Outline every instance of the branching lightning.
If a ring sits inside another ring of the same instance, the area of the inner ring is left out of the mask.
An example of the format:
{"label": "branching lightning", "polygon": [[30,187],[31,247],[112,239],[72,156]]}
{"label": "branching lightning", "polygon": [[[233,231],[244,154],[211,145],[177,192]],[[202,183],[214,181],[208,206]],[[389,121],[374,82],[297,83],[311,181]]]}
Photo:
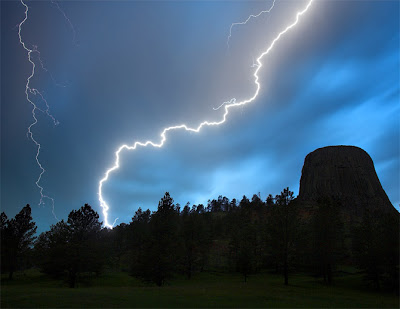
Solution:
{"label": "branching lightning", "polygon": [[[55,214],[54,205],[54,199],[44,193],[44,189],[40,182],[45,170],[39,159],[41,147],[41,145],[38,141],[33,134],[32,129],[38,122],[36,115],[36,111],[38,110],[44,113],[50,117],[56,126],[59,122],[50,114],[49,110],[49,106],[47,102],[41,92],[34,88],[31,88],[30,83],[35,74],[36,65],[32,58],[32,53],[38,53],[40,59],[40,54],[37,49],[37,47],[33,47],[32,49],[28,48],[22,38],[21,32],[23,24],[25,23],[28,18],[28,13],[29,9],[27,5],[21,0],[21,4],[25,7],[25,17],[21,22],[18,27],[18,34],[20,43],[27,52],[28,56],[28,60],[32,66],[32,70],[30,75],[27,79],[25,87],[25,91],[26,99],[32,106],[32,112],[33,122],[29,126],[27,130],[27,135],[32,141],[36,147],[36,153],[35,158],[36,162],[40,169],[40,173],[35,183],[39,190],[40,198],[39,205],[44,204],[44,199],[48,199],[51,203],[52,207],[52,212],[57,221],[58,219]],[[30,95],[39,96],[44,102],[46,106],[46,110],[41,109],[30,99]],[[43,65],[41,61],[39,62]]]}
{"label": "branching lightning", "polygon": [[73,34],[73,43],[76,44],[77,44],[76,37],[76,32],[74,27],[71,21],[68,17],[64,10],[61,8],[57,1],[53,0],[50,2],[53,3],[57,8],[59,12],[63,15],[69,26]]}
{"label": "branching lightning", "polygon": [[260,12],[256,15],[251,15],[243,22],[238,22],[231,24],[229,31],[229,35],[227,39],[227,45],[228,49],[230,48],[229,41],[230,43],[230,39],[232,36],[232,31],[233,27],[239,25],[244,25],[248,23],[252,18],[256,18],[262,15],[262,14],[269,13],[272,11],[275,5],[276,0],[273,0],[273,2],[271,6],[268,10],[264,10]]}
{"label": "branching lightning", "polygon": [[245,105],[254,101],[259,94],[261,87],[258,74],[263,65],[262,62],[263,57],[269,53],[284,34],[297,25],[301,16],[307,12],[314,0],[309,0],[305,8],[297,13],[295,20],[276,36],[270,45],[260,54],[256,60],[255,70],[253,76],[256,89],[252,97],[239,102],[233,99],[223,104],[225,110],[221,120],[213,122],[205,121],[201,122],[197,127],[192,128],[184,124],[168,127],[163,130],[160,135],[161,139],[158,143],[153,141],[137,142],[130,146],[125,144],[119,147],[115,153],[115,161],[113,166],[106,171],[104,177],[100,180],[98,188],[99,201],[103,211],[104,221],[104,227],[112,228],[115,223],[110,224],[108,220],[108,212],[110,208],[106,201],[103,199],[102,191],[104,183],[108,180],[111,173],[120,168],[120,154],[122,150],[134,150],[139,147],[145,147],[150,146],[160,148],[162,147],[167,139],[166,134],[170,131],[182,129],[186,131],[198,133],[204,126],[217,126],[223,124],[226,120],[230,109],[236,107]]}
{"label": "branching lightning", "polygon": [[[39,190],[40,196],[39,205],[45,204],[44,200],[46,199],[50,201],[52,208],[52,213],[56,220],[58,219],[55,213],[54,204],[54,199],[46,194],[44,192],[44,188],[40,183],[44,174],[46,171],[40,160],[40,153],[42,146],[38,140],[34,135],[32,131],[34,127],[38,124],[37,111],[39,111],[48,116],[52,121],[55,126],[59,124],[58,120],[50,113],[50,107],[42,92],[31,86],[31,80],[34,78],[36,70],[36,64],[33,58],[34,53],[42,69],[47,72],[55,84],[59,86],[65,87],[65,85],[61,85],[57,83],[52,75],[44,65],[39,51],[36,45],[34,45],[30,48],[28,47],[22,38],[22,27],[28,18],[29,8],[27,4],[22,0],[20,0],[21,4],[25,7],[25,15],[23,20],[18,24],[18,30],[19,42],[27,53],[27,58],[32,66],[32,69],[30,74],[26,81],[25,90],[26,100],[32,105],[32,114],[33,122],[28,126],[27,133],[27,137],[35,144],[36,150],[35,160],[40,170],[39,176],[35,182],[36,185]],[[75,41],[75,31],[70,20],[68,18],[65,13],[60,7],[57,2],[51,1],[56,5],[58,9],[65,17],[73,31]],[[38,97],[45,104],[45,109],[39,108],[32,97]]]}
{"label": "branching lightning", "polygon": [[[37,46],[36,45],[32,45],[33,51],[34,52],[37,54],[37,59],[39,62],[41,66],[41,69],[47,73],[50,77],[54,84],[59,87],[67,87],[67,85],[66,84],[62,84],[56,81],[56,80],[52,74],[46,67],[41,57],[40,51],[39,51]],[[59,124],[58,122],[57,124]]]}
{"label": "branching lightning", "polygon": [[[228,51],[230,47],[229,43],[232,36],[232,30],[234,26],[247,24],[252,18],[257,18],[263,14],[266,13],[270,13],[273,9],[277,0],[273,0],[273,2],[271,6],[268,10],[264,10],[255,15],[249,15],[249,17],[243,22],[239,22],[231,24],[229,31],[229,34],[227,40],[227,45]],[[235,103],[236,102],[236,98],[232,98],[231,100],[224,102],[217,107],[213,108],[214,111],[221,109],[224,105],[229,104]],[[259,65],[255,63],[254,56],[253,57],[253,62],[251,66],[253,68],[258,66]]]}

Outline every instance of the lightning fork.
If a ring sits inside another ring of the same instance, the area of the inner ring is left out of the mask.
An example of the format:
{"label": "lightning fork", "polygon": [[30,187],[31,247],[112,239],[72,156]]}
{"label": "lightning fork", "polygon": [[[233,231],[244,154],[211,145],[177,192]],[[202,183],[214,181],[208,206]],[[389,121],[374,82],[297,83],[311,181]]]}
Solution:
{"label": "lightning fork", "polygon": [[[55,213],[54,204],[54,199],[44,193],[44,189],[40,182],[45,171],[45,170],[39,158],[40,155],[41,145],[38,141],[33,134],[32,129],[38,122],[36,112],[39,111],[44,113],[51,118],[54,124],[57,125],[58,121],[50,114],[48,102],[40,91],[30,86],[31,80],[35,74],[36,67],[35,63],[32,58],[32,53],[37,53],[39,57],[39,61],[43,67],[43,63],[40,59],[40,53],[35,45],[31,48],[27,47],[21,36],[22,27],[27,20],[28,16],[29,8],[23,0],[20,0],[21,4],[25,7],[25,15],[23,20],[19,23],[18,28],[18,34],[20,43],[27,53],[28,59],[32,66],[31,72],[26,82],[25,89],[26,100],[32,105],[32,115],[33,121],[28,127],[27,131],[27,135],[32,141],[36,147],[36,153],[35,158],[36,162],[40,169],[40,173],[35,183],[38,189],[39,189],[40,197],[39,205],[44,204],[44,199],[48,199],[51,203],[52,207],[52,213],[56,220],[58,219]],[[46,106],[45,110],[40,109],[30,97],[30,95],[39,96]]]}
{"label": "lightning fork", "polygon": [[163,130],[160,135],[161,139],[159,143],[156,143],[152,141],[136,142],[130,146],[125,144],[119,147],[115,153],[115,161],[113,166],[106,171],[104,177],[100,180],[98,188],[99,201],[101,206],[104,218],[104,227],[112,228],[116,221],[112,224],[109,223],[108,218],[108,211],[110,208],[104,199],[102,193],[103,184],[109,179],[109,174],[120,168],[120,154],[122,150],[134,150],[138,147],[145,147],[149,146],[160,148],[163,146],[166,140],[166,134],[170,131],[181,129],[186,131],[198,133],[204,126],[217,126],[223,124],[226,120],[230,109],[236,107],[245,105],[255,100],[259,94],[261,87],[258,73],[262,67],[262,58],[268,54],[274,47],[277,41],[279,41],[281,37],[291,29],[296,26],[299,21],[301,16],[307,12],[314,0],[309,0],[309,1],[304,9],[296,13],[295,21],[289,25],[275,37],[271,44],[267,47],[265,51],[260,54],[256,60],[257,64],[256,68],[253,74],[254,78],[254,82],[256,86],[256,90],[252,97],[239,102],[233,99],[229,103],[224,105],[224,109],[225,111],[221,120],[213,122],[205,121],[201,122],[197,127],[193,128],[189,127],[185,124],[168,127]]}
{"label": "lightning fork", "polygon": [[73,34],[73,42],[76,46],[77,45],[76,38],[76,32],[74,27],[71,21],[68,17],[64,10],[62,9],[58,3],[58,1],[52,0],[51,1],[51,3],[55,5],[60,13],[63,15],[69,26]]}
{"label": "lightning fork", "polygon": [[239,25],[244,25],[248,23],[252,18],[256,18],[262,15],[262,14],[269,13],[272,11],[275,5],[276,0],[273,0],[273,2],[271,6],[268,10],[264,10],[260,12],[256,15],[251,14],[244,22],[238,22],[231,24],[229,31],[229,35],[227,39],[227,48],[229,49],[230,47],[229,43],[232,36],[232,31],[233,27]]}
{"label": "lightning fork", "polygon": [[[65,88],[67,87],[67,83],[63,84],[57,82],[57,81],[52,74],[46,67],[42,59],[41,58],[41,54],[39,50],[38,51],[38,46],[34,45],[31,46],[33,47],[32,52],[33,52],[37,54],[37,59],[39,62],[43,71],[45,71],[50,77],[53,82],[56,86]],[[59,124],[58,122],[57,124]],[[46,106],[47,108],[47,105]]]}
{"label": "lightning fork", "polygon": [[[268,10],[265,10],[260,12],[256,15],[251,15],[243,22],[239,22],[231,24],[229,31],[229,35],[227,39],[227,45],[228,51],[230,47],[229,43],[232,36],[232,30],[234,26],[239,25],[244,25],[248,23],[252,18],[256,18],[260,16],[265,13],[270,13],[273,9],[275,5],[276,0],[273,0],[273,2],[271,6]],[[217,107],[213,107],[213,110],[218,110],[227,104],[233,103],[237,100],[234,98],[229,101],[224,102],[220,105]],[[256,67],[257,65],[254,60],[254,55],[253,58],[253,63],[251,67]]]}

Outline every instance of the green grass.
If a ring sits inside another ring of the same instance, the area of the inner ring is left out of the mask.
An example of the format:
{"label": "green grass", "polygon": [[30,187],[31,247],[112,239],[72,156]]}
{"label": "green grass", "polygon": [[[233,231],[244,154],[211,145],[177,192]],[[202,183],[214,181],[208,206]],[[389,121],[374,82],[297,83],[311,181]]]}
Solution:
{"label": "green grass", "polygon": [[386,307],[399,308],[399,297],[392,294],[374,292],[364,286],[360,275],[346,275],[336,278],[334,286],[326,286],[316,279],[301,275],[291,276],[288,286],[284,286],[282,277],[271,274],[259,274],[250,277],[246,284],[240,275],[232,274],[207,273],[197,274],[190,281],[183,278],[176,278],[161,288],[144,284],[124,273],[106,273],[90,281],[85,280],[75,289],[68,288],[63,282],[50,279],[33,270],[24,274],[16,274],[16,278],[12,281],[2,280],[1,293],[1,308],[16,307],[32,307],[36,308],[51,307],[76,307],[80,308],[97,307],[209,307],[308,307],[355,308],[366,307],[381,308]]}

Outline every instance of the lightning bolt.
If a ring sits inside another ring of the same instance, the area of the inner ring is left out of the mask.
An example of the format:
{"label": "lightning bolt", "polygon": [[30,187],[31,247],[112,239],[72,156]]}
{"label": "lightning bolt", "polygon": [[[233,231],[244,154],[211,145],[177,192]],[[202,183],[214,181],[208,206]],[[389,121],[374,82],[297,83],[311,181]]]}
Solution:
{"label": "lightning bolt", "polygon": [[228,49],[230,48],[229,41],[230,43],[230,39],[232,36],[232,31],[233,27],[239,25],[244,25],[248,23],[252,18],[256,18],[262,15],[262,14],[269,13],[272,11],[275,5],[276,0],[273,0],[273,2],[270,8],[266,10],[264,10],[260,12],[256,15],[251,15],[243,22],[239,22],[231,24],[229,31],[229,35],[227,39],[227,45]]}
{"label": "lightning bolt", "polygon": [[99,200],[104,218],[104,227],[112,228],[118,218],[111,225],[108,220],[108,214],[109,206],[103,197],[102,193],[103,185],[108,180],[111,173],[120,168],[120,153],[124,150],[134,150],[140,147],[144,147],[151,146],[157,148],[161,148],[167,139],[167,133],[170,131],[180,130],[182,129],[186,131],[198,133],[204,126],[218,126],[222,124],[226,121],[230,109],[241,106],[243,106],[254,101],[258,97],[261,87],[258,74],[263,65],[262,60],[274,47],[284,34],[297,25],[301,16],[305,14],[309,9],[314,0],[309,0],[309,1],[304,9],[296,13],[295,21],[289,25],[277,35],[269,46],[260,54],[256,60],[256,68],[253,74],[256,87],[254,94],[249,98],[238,102],[234,99],[224,103],[224,113],[221,120],[212,122],[206,121],[201,122],[197,127],[192,128],[184,124],[168,127],[163,130],[160,135],[161,139],[158,143],[151,141],[140,142],[138,141],[131,145],[125,144],[119,147],[115,153],[115,161],[113,166],[106,171],[104,177],[99,181],[98,192]]}
{"label": "lightning bolt", "polygon": [[[34,77],[36,69],[36,64],[32,57],[35,53],[43,70],[50,74],[50,76],[55,83],[55,80],[45,67],[41,57],[40,52],[35,44],[30,49],[24,42],[21,35],[22,27],[28,18],[29,7],[27,5],[23,0],[20,0],[21,4],[25,7],[25,15],[23,20],[18,24],[18,34],[20,43],[27,53],[28,60],[32,66],[32,69],[30,74],[26,81],[25,90],[26,100],[32,105],[32,114],[33,122],[28,126],[27,133],[27,137],[36,145],[36,152],[35,159],[40,171],[39,175],[35,183],[38,189],[39,189],[40,197],[39,205],[43,205],[45,199],[50,201],[52,208],[52,213],[56,220],[58,219],[55,213],[54,200],[53,198],[44,193],[44,189],[40,182],[43,176],[46,171],[43,166],[39,158],[42,146],[34,136],[32,129],[38,124],[37,111],[39,111],[47,115],[52,120],[54,125],[58,125],[59,123],[56,119],[50,112],[50,108],[48,103],[43,94],[37,89],[30,86],[32,77]],[[46,109],[40,109],[31,97],[32,96],[38,96],[45,105]],[[57,3],[58,8],[61,10],[58,5]]]}
{"label": "lightning bolt", "polygon": [[[62,84],[58,82],[57,81],[52,74],[46,67],[42,59],[41,58],[41,54],[36,45],[32,45],[33,49],[33,53],[34,51],[37,55],[37,59],[39,62],[43,71],[45,71],[50,77],[53,82],[56,86],[64,88],[68,86],[66,84]],[[46,108],[48,108],[48,107],[46,104]],[[58,122],[57,120],[57,124],[59,124]],[[50,117],[52,118],[51,115]],[[46,103],[47,105],[47,102]]]}
{"label": "lightning bolt", "polygon": [[[36,45],[34,45],[30,48],[26,45],[22,38],[22,27],[28,18],[29,8],[27,4],[22,0],[20,0],[21,4],[25,7],[25,15],[23,20],[18,25],[18,34],[20,43],[27,53],[28,60],[32,66],[32,69],[30,74],[26,81],[25,90],[26,100],[32,105],[32,114],[33,122],[27,127],[27,137],[36,145],[36,152],[35,159],[40,171],[38,178],[35,182],[40,194],[39,206],[45,204],[44,200],[46,199],[50,201],[54,218],[58,221],[58,219],[55,213],[55,202],[53,198],[44,193],[44,188],[40,183],[42,178],[46,171],[43,166],[39,158],[42,146],[34,136],[32,129],[38,124],[37,111],[39,111],[48,116],[52,121],[55,126],[59,124],[58,120],[50,113],[50,107],[43,93],[37,89],[30,86],[31,80],[34,76],[36,71],[36,64],[33,58],[35,54],[35,58],[40,65],[41,69],[48,74],[56,86],[65,87],[67,86],[57,82],[51,73],[45,66],[41,58],[41,54]],[[73,33],[73,40],[76,44],[76,32],[70,20],[66,14],[56,1],[51,1],[61,13],[68,23]],[[45,109],[40,109],[33,99],[31,99],[32,96],[37,97],[44,103]]]}
{"label": "lightning bolt", "polygon": [[[49,106],[42,93],[36,89],[30,87],[30,83],[35,74],[36,65],[32,58],[32,53],[38,53],[40,59],[40,54],[35,45],[32,49],[27,47],[24,41],[23,41],[21,33],[23,24],[25,23],[28,18],[28,13],[29,9],[27,5],[21,0],[21,4],[25,7],[25,17],[21,22],[18,27],[18,31],[19,41],[23,48],[27,51],[28,59],[32,66],[32,70],[30,75],[27,79],[25,87],[25,91],[26,99],[32,106],[32,112],[33,122],[29,126],[27,130],[27,135],[32,141],[36,147],[36,153],[35,158],[36,162],[40,169],[40,173],[35,183],[39,190],[40,198],[39,205],[44,204],[44,199],[48,199],[51,203],[52,207],[52,212],[57,221],[58,219],[55,214],[54,205],[54,199],[44,193],[44,188],[40,184],[41,179],[45,171],[39,159],[40,151],[42,146],[34,136],[32,130],[32,129],[38,122],[36,115],[36,111],[41,111],[50,117],[55,125],[59,122],[50,114],[49,110]],[[42,99],[46,106],[46,110],[40,109],[30,98],[30,94],[34,96],[38,96]],[[41,61],[39,62],[43,65]]]}
{"label": "lightning bolt", "polygon": [[[227,45],[228,51],[230,47],[229,43],[232,36],[232,30],[234,26],[239,25],[244,25],[248,23],[252,18],[256,18],[260,16],[265,13],[270,13],[273,9],[275,5],[276,0],[273,0],[273,2],[271,6],[268,10],[265,10],[260,12],[256,15],[251,15],[243,22],[239,22],[231,24],[229,31],[229,35],[227,39]],[[229,104],[235,103],[237,99],[233,98],[231,100],[224,102],[217,107],[213,108],[214,111],[221,109],[224,105]],[[258,66],[258,64],[256,64],[254,60],[254,55],[253,58],[253,63],[251,67],[253,68]]]}
{"label": "lightning bolt", "polygon": [[58,10],[63,16],[64,18],[67,22],[73,34],[73,43],[76,45],[78,45],[76,39],[76,32],[74,27],[71,21],[68,17],[64,10],[61,8],[57,1],[53,0],[51,0],[51,3],[55,5]]}

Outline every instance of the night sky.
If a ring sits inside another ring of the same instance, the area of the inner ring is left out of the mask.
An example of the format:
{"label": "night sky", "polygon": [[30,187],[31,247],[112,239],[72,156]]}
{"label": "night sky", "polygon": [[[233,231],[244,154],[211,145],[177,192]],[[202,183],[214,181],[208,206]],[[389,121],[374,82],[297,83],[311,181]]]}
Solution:
{"label": "night sky", "polygon": [[[42,146],[39,159],[46,170],[41,182],[46,194],[55,199],[55,213],[59,219],[66,219],[70,211],[88,203],[99,213],[98,182],[114,162],[116,149],[122,144],[150,140],[159,142],[162,128],[184,123],[194,127],[204,120],[217,121],[224,111],[212,109],[231,99],[243,100],[254,95],[253,61],[288,24],[294,21],[296,12],[305,7],[307,1],[276,0],[274,10],[244,24],[233,27],[228,50],[227,41],[231,24],[271,7],[272,1],[57,1],[25,1],[29,7],[28,19],[22,26],[22,37],[28,47],[37,46],[46,71],[41,68],[37,53],[32,56],[38,68],[30,86],[41,91],[48,102],[51,114],[61,123],[57,126],[43,113],[37,112],[38,124],[31,130]],[[255,102],[231,111],[226,123],[217,127],[206,127],[199,134],[180,131],[170,132],[163,148],[141,148],[136,151],[124,151],[121,155],[121,168],[110,175],[110,179],[104,186],[103,194],[110,207],[110,221],[129,222],[138,207],[154,209],[167,190],[178,204],[207,204],[207,200],[223,195],[231,199],[260,193],[263,200],[269,194],[277,195],[287,186],[298,195],[302,164],[306,155],[317,148],[332,145],[355,145],[367,151],[373,159],[378,176],[393,205],[399,210],[400,134],[400,66],[399,1],[352,1],[316,0],[296,27],[283,36],[263,61],[260,77],[261,91]],[[18,1],[1,1],[1,209],[11,218],[27,203],[31,204],[34,218],[41,232],[56,222],[49,201],[38,207],[40,195],[35,183],[40,171],[35,161],[36,145],[26,137],[27,128],[32,122],[32,107],[25,97],[25,85],[32,69],[18,37],[18,25],[24,18],[25,7]],[[40,108],[44,106],[38,96],[31,96]]]}

